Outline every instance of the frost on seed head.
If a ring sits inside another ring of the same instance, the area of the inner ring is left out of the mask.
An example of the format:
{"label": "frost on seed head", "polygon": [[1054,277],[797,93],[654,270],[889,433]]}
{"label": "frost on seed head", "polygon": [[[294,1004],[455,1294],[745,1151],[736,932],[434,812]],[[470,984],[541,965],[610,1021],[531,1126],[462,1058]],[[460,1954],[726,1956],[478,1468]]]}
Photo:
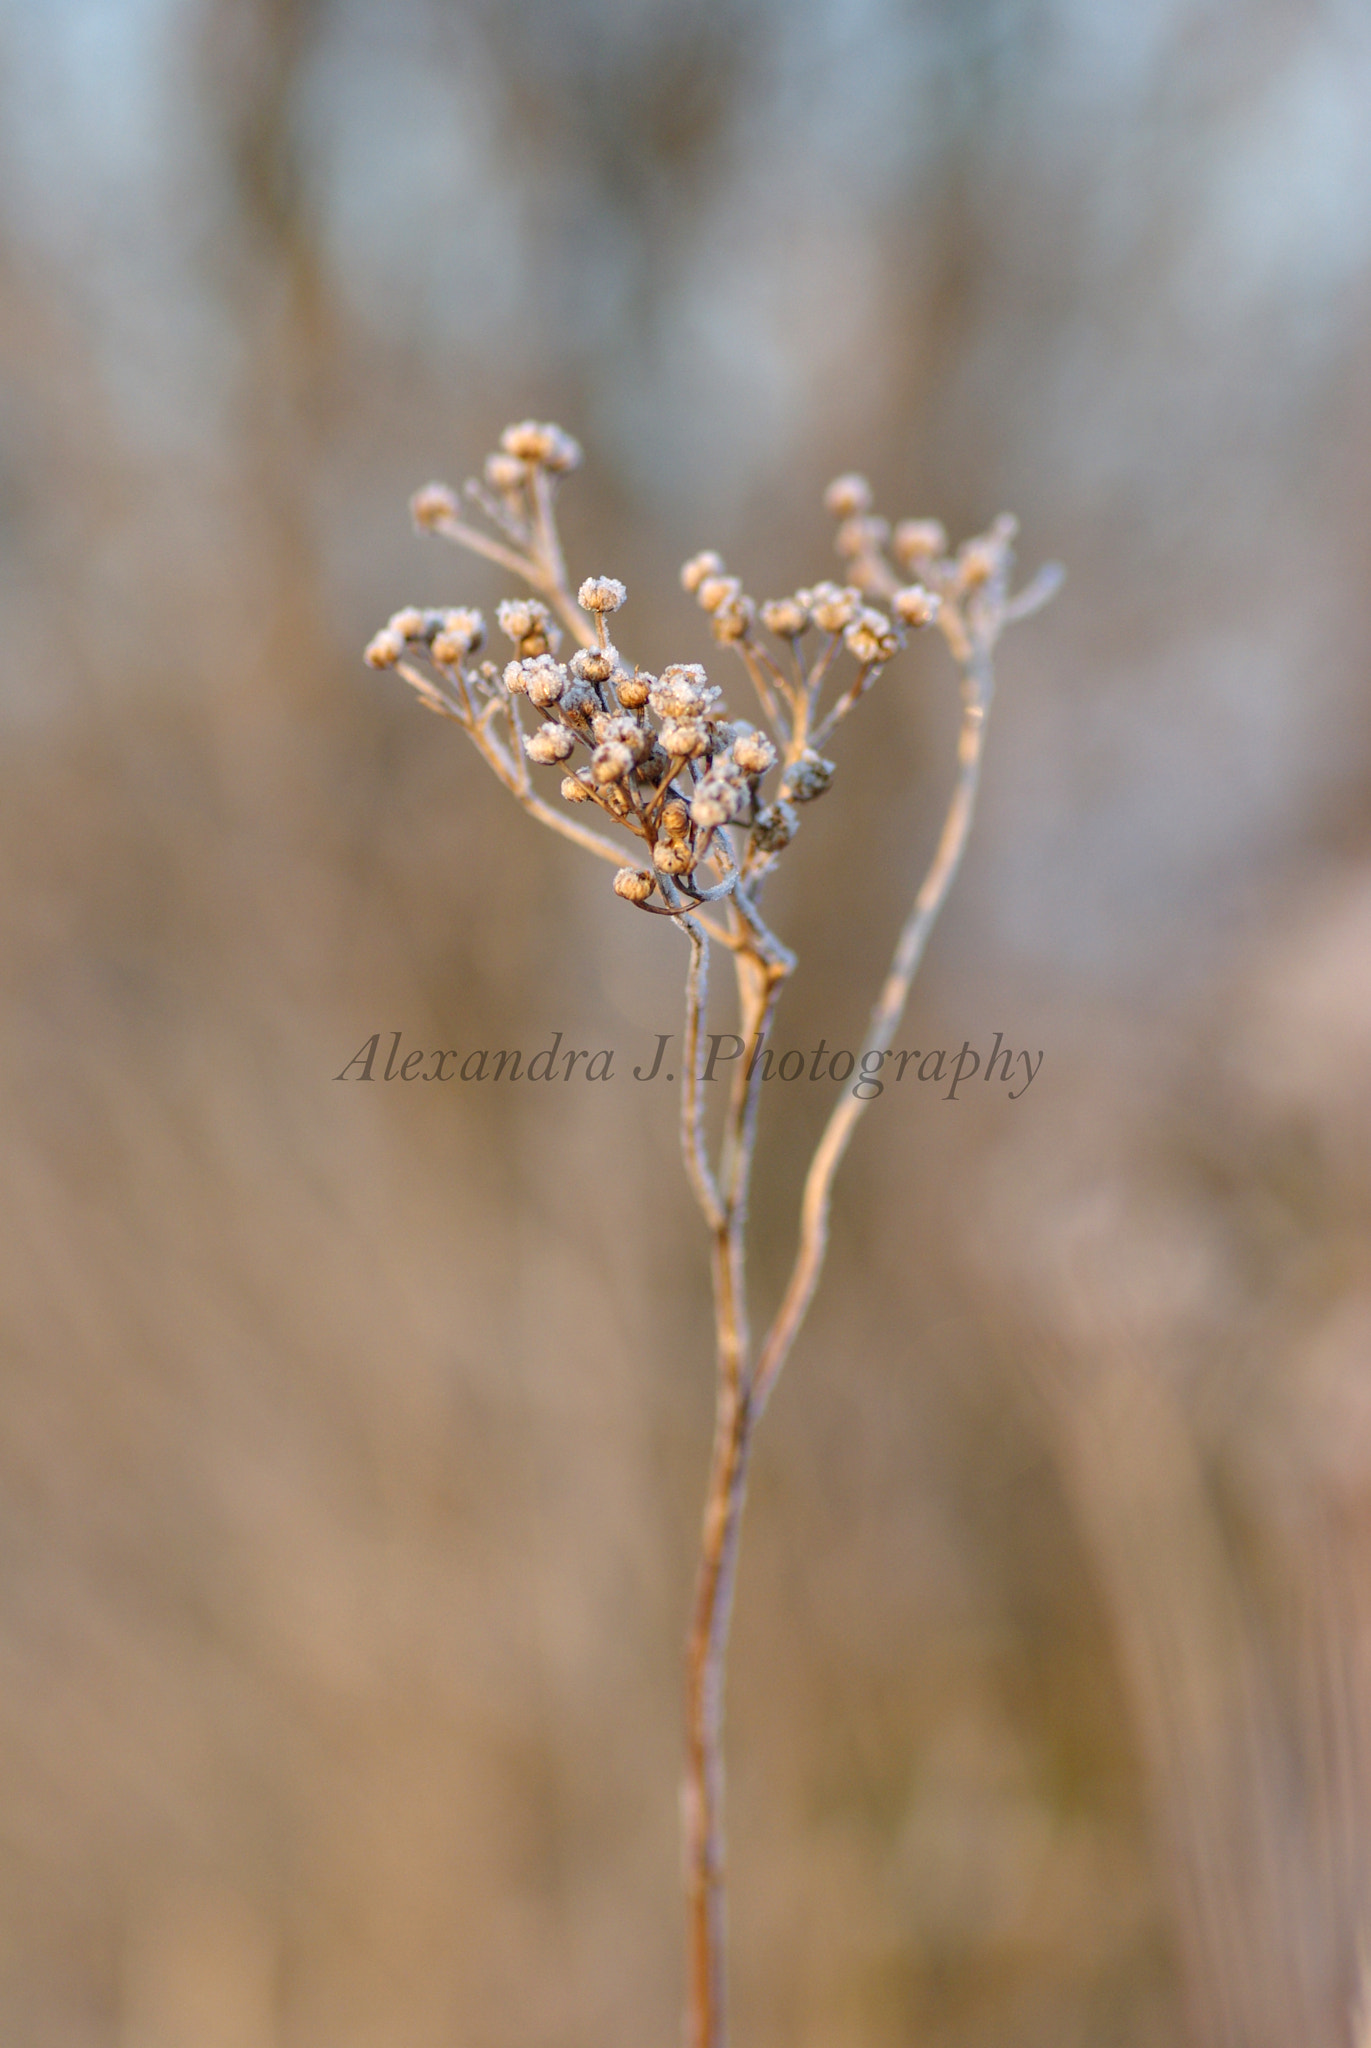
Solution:
{"label": "frost on seed head", "polygon": [[582,457],[579,445],[557,425],[526,420],[506,427],[500,436],[501,448],[505,454],[531,466],[541,467],[554,474],[566,472],[577,467]]}
{"label": "frost on seed head", "polygon": [[689,559],[681,569],[680,578],[683,587],[689,594],[696,595],[706,578],[722,576],[725,572],[724,560],[716,551],[706,550]]}
{"label": "frost on seed head", "polygon": [[860,474],[850,473],[839,476],[831,482],[824,493],[824,506],[832,517],[846,519],[869,512],[872,502],[872,491],[868,480]]}
{"label": "frost on seed head", "polygon": [[613,577],[599,576],[586,579],[578,591],[578,602],[581,608],[593,614],[610,614],[619,610],[626,601],[627,592],[623,583]]}
{"label": "frost on seed head", "polygon": [[481,613],[475,609],[461,608],[443,613],[437,629],[432,638],[431,649],[434,662],[455,667],[467,656],[478,651],[484,642],[486,627]]}
{"label": "frost on seed head", "polygon": [[892,601],[892,609],[903,624],[912,628],[918,628],[930,624],[937,618],[941,603],[939,596],[916,584],[897,591]]}
{"label": "frost on seed head", "polygon": [[613,885],[616,894],[634,903],[644,903],[657,887],[654,877],[646,871],[626,866],[618,870]]}
{"label": "frost on seed head", "polygon": [[760,615],[764,626],[778,638],[792,640],[800,638],[811,624],[807,607],[795,595],[780,599],[768,600],[761,606]]}
{"label": "frost on seed head", "polygon": [[404,652],[405,642],[401,635],[388,626],[378,632],[367,645],[364,651],[364,658],[367,664],[376,669],[386,669],[394,666]]}
{"label": "frost on seed head", "polygon": [[422,529],[431,528],[447,520],[457,518],[459,503],[456,493],[442,483],[432,483],[417,491],[411,501],[411,512],[415,525]]}
{"label": "frost on seed head", "polygon": [[835,634],[842,633],[861,608],[861,593],[851,586],[838,586],[830,581],[823,581],[811,589],[798,592],[799,600],[805,605],[813,621],[822,631]]}
{"label": "frost on seed head", "polygon": [[947,533],[940,521],[929,519],[909,519],[901,522],[895,527],[892,546],[897,561],[906,568],[919,564],[926,565],[943,557],[947,548]]}
{"label": "frost on seed head", "polygon": [[795,803],[811,801],[829,788],[834,774],[834,764],[807,748],[786,771],[782,786],[783,797]]}
{"label": "frost on seed head", "polygon": [[857,660],[865,665],[888,661],[898,650],[901,644],[900,634],[880,612],[865,608],[845,629],[844,640],[849,651]]}
{"label": "frost on seed head", "polygon": [[539,765],[553,765],[569,758],[574,750],[574,738],[565,726],[554,723],[546,723],[523,740],[528,759]]}

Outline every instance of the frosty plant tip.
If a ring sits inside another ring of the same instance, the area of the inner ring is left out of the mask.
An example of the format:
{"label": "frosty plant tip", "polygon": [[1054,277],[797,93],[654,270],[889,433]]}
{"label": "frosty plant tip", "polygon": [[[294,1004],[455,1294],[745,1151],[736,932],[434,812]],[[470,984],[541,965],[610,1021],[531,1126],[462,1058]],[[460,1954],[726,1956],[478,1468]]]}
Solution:
{"label": "frosty plant tip", "polygon": [[835,781],[836,733],[914,632],[937,629],[957,668],[962,706],[953,793],[932,861],[919,884],[870,1017],[863,1054],[889,1050],[930,931],[952,883],[969,833],[994,687],[993,656],[1003,626],[1040,608],[1061,580],[1052,567],[1012,594],[1014,520],[1006,515],[953,551],[937,520],[879,518],[865,478],[843,475],[825,493],[844,574],[758,603],[715,551],[696,554],[680,572],[722,652],[744,668],[757,707],[746,720],[733,717],[703,666],[683,661],[650,673],[619,650],[626,586],[609,574],[569,582],[553,510],[556,490],[582,454],[560,427],[528,421],[510,427],[463,494],[431,484],[412,500],[416,524],[500,565],[522,589],[498,605],[497,627],[513,651],[507,660],[481,659],[488,627],[475,608],[399,610],[367,646],[368,663],[399,672],[429,710],[458,722],[505,787],[533,817],[615,867],[613,886],[626,911],[673,918],[688,941],[681,1134],[685,1168],[711,1238],[716,1350],[716,1425],[687,1658],[686,1755],[682,1798],[688,1923],[688,2041],[691,2048],[721,2048],[726,2036],[722,1720],[724,1667],[751,1440],[811,1301],[824,1256],[832,1181],[865,1102],[846,1093],[826,1124],[802,1186],[795,1265],[771,1323],[754,1343],[746,1303],[746,1225],[759,1091],[755,1065],[737,1069],[716,1154],[711,1157],[701,1106],[711,941],[732,955],[744,1041],[766,1034],[796,958],[762,917],[764,887],[810,809]]}

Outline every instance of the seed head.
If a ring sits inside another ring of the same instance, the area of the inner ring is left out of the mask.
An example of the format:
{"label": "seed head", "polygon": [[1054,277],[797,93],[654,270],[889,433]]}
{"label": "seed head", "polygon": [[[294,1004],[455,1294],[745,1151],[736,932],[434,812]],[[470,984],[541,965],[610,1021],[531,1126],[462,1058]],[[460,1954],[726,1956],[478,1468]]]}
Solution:
{"label": "seed head", "polygon": [[808,628],[810,621],[806,607],[796,596],[766,601],[761,607],[760,615],[766,628],[780,639],[798,639]]}
{"label": "seed head", "polygon": [[824,506],[831,516],[840,519],[848,519],[868,512],[872,503],[872,492],[868,479],[858,474],[843,474],[832,481],[824,493]]}
{"label": "seed head", "polygon": [[662,746],[672,759],[681,760],[696,758],[706,752],[708,745],[708,733],[704,724],[696,720],[676,720],[663,725],[660,736]]}
{"label": "seed head", "polygon": [[574,738],[565,726],[553,723],[545,723],[535,732],[524,739],[524,746],[528,759],[539,765],[553,765],[567,759],[574,751]]}
{"label": "seed head", "polygon": [[602,785],[624,782],[634,766],[634,756],[628,747],[618,742],[610,742],[595,746],[591,758],[592,772],[597,784]]}
{"label": "seed head", "polygon": [[688,873],[695,864],[695,855],[684,839],[671,840],[659,839],[654,847],[652,856],[654,865],[660,872],[672,876]]}
{"label": "seed head", "polygon": [[646,871],[625,866],[617,872],[613,886],[616,894],[634,903],[643,903],[653,893],[657,885],[654,877]]}
{"label": "seed head", "polygon": [[829,788],[834,772],[834,764],[820,756],[813,749],[805,749],[800,758],[787,769],[782,786],[783,797],[797,803],[813,800]]}
{"label": "seed head", "polygon": [[626,600],[626,588],[620,580],[610,577],[601,576],[589,578],[582,584],[578,593],[578,602],[582,609],[597,615],[612,614],[622,607]]}
{"label": "seed head", "polygon": [[655,678],[638,671],[632,676],[624,675],[616,677],[616,691],[620,704],[629,710],[639,710],[648,704]]}
{"label": "seed head", "polygon": [[575,803],[589,801],[592,794],[590,787],[575,774],[564,777],[560,786],[560,793],[566,801]]}
{"label": "seed head", "polygon": [[842,557],[854,559],[875,554],[883,547],[890,534],[889,523],[883,519],[865,515],[845,519],[835,536],[835,549]]}
{"label": "seed head", "polygon": [[734,821],[743,809],[745,795],[734,784],[721,775],[710,774],[699,784],[690,807],[692,820],[703,829],[718,828]]}
{"label": "seed head", "polygon": [[565,667],[545,654],[520,664],[525,676],[525,688],[530,702],[538,709],[546,710],[563,699],[569,680]]}
{"label": "seed head", "polygon": [[416,526],[422,529],[430,529],[449,519],[456,519],[460,507],[456,493],[442,483],[431,483],[416,493],[411,501],[411,513]]}
{"label": "seed head", "polygon": [[898,619],[904,624],[912,628],[918,628],[930,624],[936,619],[941,606],[940,598],[920,585],[916,584],[900,590],[894,596],[892,607]]}
{"label": "seed head", "polygon": [[477,651],[484,642],[486,627],[480,611],[462,608],[442,614],[441,624],[431,640],[434,662],[447,665],[458,665],[464,657]]}
{"label": "seed head", "polygon": [[732,756],[739,768],[749,775],[758,776],[765,774],[775,763],[777,756],[775,746],[766,735],[758,732],[743,730],[734,739],[732,745]]}
{"label": "seed head", "polygon": [[651,734],[630,715],[620,713],[609,715],[601,714],[593,720],[593,735],[598,744],[617,744],[626,747],[635,763],[640,762],[647,754],[652,744]]}
{"label": "seed head", "polygon": [[844,634],[845,644],[854,657],[864,665],[887,661],[897,652],[901,642],[898,632],[882,614],[872,609],[864,609],[847,627]]}
{"label": "seed head", "polygon": [[753,844],[765,852],[777,852],[784,848],[794,836],[800,820],[791,804],[783,799],[758,808],[751,836]]}
{"label": "seed head", "polygon": [[862,607],[860,592],[849,586],[839,587],[828,580],[817,585],[811,590],[798,593],[799,598],[807,607],[814,622],[823,631],[836,634],[843,632]]}
{"label": "seed head", "polygon": [[612,647],[596,648],[578,650],[570,662],[571,673],[580,680],[592,683],[602,683],[608,680],[613,673],[618,659],[616,651]]}
{"label": "seed head", "polygon": [[364,659],[369,666],[379,670],[393,667],[404,653],[405,643],[401,635],[387,626],[375,635],[364,650]]}
{"label": "seed head", "polygon": [[1002,551],[989,536],[968,541],[959,549],[957,559],[957,584],[962,591],[982,587],[993,578],[1003,559]]}
{"label": "seed head", "polygon": [[532,637],[540,634],[546,638],[551,619],[549,608],[534,597],[502,600],[497,609],[497,620],[502,632],[517,646]]}
{"label": "seed head", "polygon": [[388,629],[405,641],[418,640],[424,636],[426,622],[424,613],[415,607],[407,607],[392,615],[388,622]]}
{"label": "seed head", "polygon": [[707,686],[704,668],[696,664],[675,664],[664,670],[659,681],[649,690],[652,709],[664,721],[696,718],[717,698],[719,692]]}
{"label": "seed head", "polygon": [[900,522],[895,529],[893,539],[893,551],[897,560],[907,569],[942,558],[946,554],[947,542],[946,530],[939,521],[930,519],[911,519]]}
{"label": "seed head", "polygon": [[683,565],[680,574],[681,584],[687,592],[693,595],[697,593],[705,578],[722,576],[725,572],[725,565],[722,557],[714,551],[708,550],[695,555]]}
{"label": "seed head", "polygon": [[555,474],[575,468],[581,460],[581,450],[574,440],[556,425],[528,420],[506,427],[500,437],[502,451],[530,466],[540,466]]}
{"label": "seed head", "polygon": [[695,593],[700,606],[706,611],[712,613],[741,595],[741,584],[738,578],[718,573],[705,576],[699,583]]}
{"label": "seed head", "polygon": [[711,622],[711,629],[716,639],[725,644],[746,638],[753,623],[754,608],[751,600],[743,596],[738,596],[721,605],[714,610]]}
{"label": "seed head", "polygon": [[688,836],[690,825],[690,808],[682,798],[673,796],[663,806],[659,821],[661,830],[668,839],[678,840]]}
{"label": "seed head", "polygon": [[505,452],[498,452],[487,456],[484,466],[485,481],[491,489],[505,496],[512,496],[520,490],[525,479],[526,471],[524,462],[515,456]]}

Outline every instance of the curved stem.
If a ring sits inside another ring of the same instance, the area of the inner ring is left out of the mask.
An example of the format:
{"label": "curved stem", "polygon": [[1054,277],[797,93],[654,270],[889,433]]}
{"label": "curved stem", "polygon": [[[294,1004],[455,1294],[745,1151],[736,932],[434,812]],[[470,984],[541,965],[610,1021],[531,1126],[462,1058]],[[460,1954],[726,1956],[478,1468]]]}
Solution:
{"label": "curved stem", "polygon": [[[993,685],[988,656],[983,653],[964,671],[962,720],[959,734],[957,780],[935,853],[899,937],[887,976],[873,1011],[862,1053],[888,1052],[929,937],[962,859],[973,817]],[[866,1101],[848,1092],[836,1105],[824,1130],[807,1175],[801,1206],[799,1246],[787,1289],[760,1351],[751,1388],[751,1404],[757,1416],[764,1410],[813,1297],[826,1251],[832,1183]]]}

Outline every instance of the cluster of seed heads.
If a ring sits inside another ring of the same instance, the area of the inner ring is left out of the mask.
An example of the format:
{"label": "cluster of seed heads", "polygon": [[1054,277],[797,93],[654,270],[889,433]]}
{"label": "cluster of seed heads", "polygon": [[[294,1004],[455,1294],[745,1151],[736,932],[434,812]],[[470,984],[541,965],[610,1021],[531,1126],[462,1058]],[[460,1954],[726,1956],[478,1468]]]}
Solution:
{"label": "cluster of seed heads", "polygon": [[[927,518],[891,525],[873,514],[871,487],[858,475],[838,478],[825,495],[846,577],[757,603],[713,550],[685,563],[680,580],[708,618],[713,638],[744,662],[758,699],[760,722],[732,718],[703,666],[687,661],[650,673],[620,653],[609,630],[628,597],[623,583],[607,574],[588,577],[571,599],[551,506],[556,485],[580,462],[580,449],[558,426],[528,421],[510,427],[464,494],[495,532],[465,523],[462,497],[442,484],[425,487],[411,503],[417,526],[444,534],[518,574],[532,592],[500,603],[495,621],[511,657],[478,660],[488,641],[485,621],[475,609],[399,610],[370,642],[365,657],[374,668],[398,668],[430,709],[459,720],[516,795],[541,810],[529,768],[560,770],[560,797],[571,806],[593,806],[639,841],[639,862],[620,868],[613,886],[626,901],[670,915],[727,894],[744,905],[799,828],[799,809],[827,791],[836,770],[823,745],[914,630],[937,623],[963,665],[974,640],[990,641],[1007,615],[1014,523],[1004,518],[952,555],[943,526]],[[566,662],[558,657],[567,631],[579,644]],[[524,706],[539,720],[525,731]]]}

